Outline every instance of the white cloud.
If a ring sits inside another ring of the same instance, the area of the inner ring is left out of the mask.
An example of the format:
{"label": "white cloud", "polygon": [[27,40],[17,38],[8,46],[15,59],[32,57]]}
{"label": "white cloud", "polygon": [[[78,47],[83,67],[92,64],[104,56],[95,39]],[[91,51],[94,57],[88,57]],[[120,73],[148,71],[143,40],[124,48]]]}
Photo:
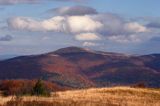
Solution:
{"label": "white cloud", "polygon": [[50,31],[55,31],[60,32],[65,30],[64,26],[65,24],[65,20],[67,20],[63,17],[59,16],[55,17],[54,17],[50,19],[39,22],[40,24],[41,22],[41,26],[43,30]]}
{"label": "white cloud", "polygon": [[76,41],[77,40],[84,41],[91,41],[100,40],[101,39],[97,34],[93,33],[82,33],[75,36]]}
{"label": "white cloud", "polygon": [[13,18],[8,20],[8,23],[9,27],[10,27],[17,30],[22,30],[37,31],[54,31],[59,32],[64,30],[63,27],[63,26],[65,19],[64,17],[56,16],[58,17],[54,17],[50,19],[41,21],[34,20],[30,18],[24,17],[19,17]]}
{"label": "white cloud", "polygon": [[131,23],[126,23],[124,27],[126,31],[127,30],[131,32],[137,32],[138,33],[143,32],[147,32],[148,31],[146,27],[142,25],[138,24],[140,23],[134,22],[129,22]]}
{"label": "white cloud", "polygon": [[95,31],[101,28],[102,26],[103,25],[99,22],[92,19],[91,17],[87,16],[75,16],[67,17],[57,16],[50,19],[40,21],[34,20],[30,18],[22,17],[18,17],[9,19],[8,22],[9,27],[13,28],[14,29],[21,30],[38,31],[47,31],[64,32],[69,32],[73,33],[88,32]]}
{"label": "white cloud", "polygon": [[84,46],[88,47],[91,46],[97,46],[98,44],[91,42],[84,42],[83,45]]}
{"label": "white cloud", "polygon": [[[116,31],[119,33],[115,34],[117,33],[114,34],[114,32],[112,35],[108,36],[107,37],[108,40],[113,41],[119,43],[139,43],[149,39],[150,37],[145,33],[149,33],[149,29],[146,27],[136,22],[127,22],[123,24],[121,28],[122,28],[121,32]],[[144,32],[145,34],[147,36],[144,36]]]}
{"label": "white cloud", "polygon": [[77,33],[86,32],[93,32],[97,31],[97,30],[102,28],[103,26],[104,25],[100,22],[93,19],[89,16],[71,16],[70,18],[69,16],[67,22],[69,26],[71,32]]}
{"label": "white cloud", "polygon": [[10,20],[8,20],[8,22],[9,26],[15,29],[26,30],[28,30],[37,31],[38,27],[40,27],[39,23],[29,18],[21,17],[17,17],[15,18],[14,18]]}
{"label": "white cloud", "polygon": [[145,26],[137,22],[127,21],[124,19],[116,15],[112,14],[94,14],[94,15],[74,16],[55,16],[49,19],[40,20],[36,20],[31,18],[25,17],[20,17],[12,18],[8,20],[8,26],[13,29],[19,30],[38,31],[42,31],[49,32],[47,31],[66,33],[71,35],[75,35],[75,39],[77,40],[81,40],[85,41],[90,40],[100,40],[100,36],[102,36],[104,39],[109,40],[120,43],[126,43],[133,42],[131,43],[143,42],[143,39],[146,39],[146,37],[143,35],[147,35],[147,38],[147,39],[151,39],[153,37],[148,37],[149,35],[145,34],[148,33],[153,33]]}

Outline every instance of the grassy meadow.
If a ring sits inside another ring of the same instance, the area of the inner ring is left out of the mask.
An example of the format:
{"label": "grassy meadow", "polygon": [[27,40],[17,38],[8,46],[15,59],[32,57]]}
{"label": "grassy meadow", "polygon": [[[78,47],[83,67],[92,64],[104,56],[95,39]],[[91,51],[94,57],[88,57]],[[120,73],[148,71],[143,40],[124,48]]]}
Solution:
{"label": "grassy meadow", "polygon": [[52,93],[51,97],[41,97],[33,96],[15,97],[11,96],[7,97],[0,97],[0,102],[1,106],[160,106],[160,90],[158,89],[139,88],[121,87],[113,87],[111,88],[95,88],[79,90],[73,90],[69,91],[57,92]]}

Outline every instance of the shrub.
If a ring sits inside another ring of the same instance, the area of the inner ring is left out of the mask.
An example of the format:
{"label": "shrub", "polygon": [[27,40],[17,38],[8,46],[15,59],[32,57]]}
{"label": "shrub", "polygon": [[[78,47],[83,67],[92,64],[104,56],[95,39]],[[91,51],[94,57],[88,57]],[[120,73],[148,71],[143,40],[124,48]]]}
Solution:
{"label": "shrub", "polygon": [[42,81],[43,80],[38,80],[35,85],[33,89],[33,95],[40,96],[50,96],[50,92],[51,92],[45,85]]}
{"label": "shrub", "polygon": [[3,92],[4,97],[5,96],[14,95],[24,95],[29,94],[32,90],[33,83],[32,85],[31,81],[27,81],[19,80],[15,81],[17,80],[4,80],[6,81],[1,81],[0,86],[0,90],[4,91]]}

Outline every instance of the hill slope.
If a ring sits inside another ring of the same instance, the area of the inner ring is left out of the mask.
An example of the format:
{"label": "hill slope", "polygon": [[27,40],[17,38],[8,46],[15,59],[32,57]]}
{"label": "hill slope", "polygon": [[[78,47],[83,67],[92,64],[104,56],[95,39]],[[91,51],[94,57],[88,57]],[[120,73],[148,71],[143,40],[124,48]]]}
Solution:
{"label": "hill slope", "polygon": [[149,87],[160,87],[160,55],[156,54],[140,56],[129,56],[124,54],[105,52],[95,51],[82,48],[74,47],[70,47],[66,48],[60,49],[56,51],[40,55],[28,56],[23,56],[14,58],[0,62],[0,79],[34,79],[41,78],[46,80],[51,81],[64,86],[76,88],[81,88],[85,87],[98,86],[98,87],[115,85],[126,85],[133,84],[138,82],[142,82],[146,83]]}

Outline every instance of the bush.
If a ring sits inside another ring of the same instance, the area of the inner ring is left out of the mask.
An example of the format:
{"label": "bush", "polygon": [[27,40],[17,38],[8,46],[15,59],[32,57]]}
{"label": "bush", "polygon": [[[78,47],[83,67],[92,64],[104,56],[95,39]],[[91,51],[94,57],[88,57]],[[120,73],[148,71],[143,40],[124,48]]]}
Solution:
{"label": "bush", "polygon": [[3,91],[3,95],[5,96],[14,95],[26,95],[31,93],[33,88],[32,88],[34,84],[33,85],[32,81],[24,80],[4,80],[6,81],[1,81],[0,86],[0,90]]}
{"label": "bush", "polygon": [[40,96],[50,96],[50,92],[52,92],[47,88],[46,87],[42,81],[40,80],[38,80],[35,85],[33,89],[33,95]]}

